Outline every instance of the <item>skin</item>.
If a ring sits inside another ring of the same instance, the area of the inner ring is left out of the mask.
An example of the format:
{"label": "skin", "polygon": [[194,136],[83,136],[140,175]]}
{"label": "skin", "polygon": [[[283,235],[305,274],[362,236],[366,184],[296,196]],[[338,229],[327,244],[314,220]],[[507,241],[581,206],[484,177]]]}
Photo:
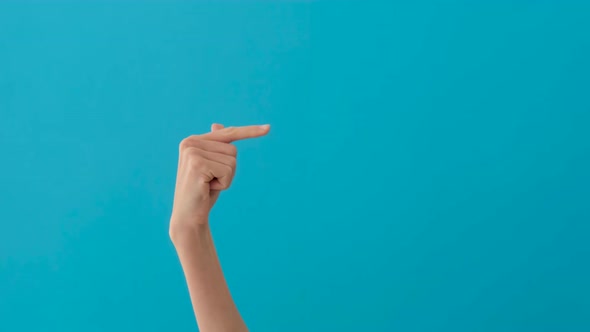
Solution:
{"label": "skin", "polygon": [[219,196],[220,192],[229,188],[235,173],[237,149],[231,142],[244,139],[250,139],[266,135],[270,129],[268,125],[258,126],[231,127],[225,128],[219,124],[213,124],[209,133],[187,137],[180,143],[177,176],[173,207],[169,231],[171,239],[175,247],[184,272],[199,330],[203,332],[239,332],[248,330],[235,305],[224,277],[214,245],[209,226],[209,213]]}

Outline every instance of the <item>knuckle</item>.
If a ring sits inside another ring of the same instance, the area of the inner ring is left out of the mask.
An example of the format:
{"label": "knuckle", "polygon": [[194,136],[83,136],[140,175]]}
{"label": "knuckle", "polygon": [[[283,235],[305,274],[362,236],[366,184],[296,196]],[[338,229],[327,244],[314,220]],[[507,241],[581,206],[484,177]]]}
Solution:
{"label": "knuckle", "polygon": [[180,150],[184,150],[192,146],[197,142],[196,137],[194,134],[183,139],[179,144],[179,148]]}
{"label": "knuckle", "polygon": [[185,150],[185,155],[189,162],[191,166],[200,165],[202,164],[203,158],[200,156],[198,148],[190,147]]}
{"label": "knuckle", "polygon": [[198,156],[197,156],[190,158],[189,163],[190,167],[194,169],[201,169],[203,165],[203,159]]}
{"label": "knuckle", "polygon": [[237,156],[237,147],[235,145],[231,144],[228,145],[228,150],[229,154],[233,156]]}
{"label": "knuckle", "polygon": [[234,168],[230,166],[226,166],[225,170],[226,172],[226,177],[229,179],[231,179],[232,176],[234,171]]}
{"label": "knuckle", "polygon": [[191,157],[197,154],[197,150],[196,148],[192,146],[187,146],[189,147],[184,148],[183,152],[184,152],[186,156]]}
{"label": "knuckle", "polygon": [[229,189],[229,188],[231,185],[232,180],[232,176],[231,172],[221,178],[219,182],[223,190],[224,189]]}
{"label": "knuckle", "polygon": [[190,142],[189,141],[190,137],[188,137],[181,140],[181,142],[179,144],[179,148],[181,151],[184,150],[190,146]]}

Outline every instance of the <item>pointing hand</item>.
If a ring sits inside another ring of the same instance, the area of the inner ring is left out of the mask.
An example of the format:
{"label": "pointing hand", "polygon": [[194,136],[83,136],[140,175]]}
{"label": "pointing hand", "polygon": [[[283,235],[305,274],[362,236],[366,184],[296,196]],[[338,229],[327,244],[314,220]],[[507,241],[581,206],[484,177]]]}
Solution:
{"label": "pointing hand", "polygon": [[186,229],[190,229],[207,223],[210,210],[216,201],[221,191],[229,188],[235,173],[237,149],[231,142],[239,140],[254,138],[266,135],[269,131],[269,125],[256,126],[230,127],[226,128],[218,124],[212,124],[210,133],[190,136],[182,140],[179,147],[179,158],[172,216],[170,226],[170,233],[181,232]]}

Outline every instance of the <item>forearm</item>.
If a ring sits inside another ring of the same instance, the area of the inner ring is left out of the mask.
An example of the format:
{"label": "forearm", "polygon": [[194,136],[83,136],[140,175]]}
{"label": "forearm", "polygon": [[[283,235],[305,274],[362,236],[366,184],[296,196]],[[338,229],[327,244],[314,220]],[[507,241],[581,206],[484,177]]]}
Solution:
{"label": "forearm", "polygon": [[235,332],[248,331],[234,303],[222,272],[208,224],[205,223],[191,229],[171,230],[171,237],[178,254],[186,279],[195,315],[201,332]]}

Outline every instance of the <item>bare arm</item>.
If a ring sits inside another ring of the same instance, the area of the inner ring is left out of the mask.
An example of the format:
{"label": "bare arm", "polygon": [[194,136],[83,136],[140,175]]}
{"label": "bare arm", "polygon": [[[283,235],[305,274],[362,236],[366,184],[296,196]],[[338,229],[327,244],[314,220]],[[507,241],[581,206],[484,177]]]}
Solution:
{"label": "bare arm", "polygon": [[208,224],[183,234],[173,235],[173,239],[186,279],[193,307],[198,323],[200,331],[207,332],[244,331],[248,330],[235,305],[223,275],[219,261],[217,257]]}
{"label": "bare arm", "polygon": [[269,132],[269,126],[255,126],[228,128],[213,124],[211,133],[185,138],[180,146],[179,163],[173,209],[170,225],[170,235],[179,257],[185,276],[198,325],[201,332],[239,332],[248,330],[235,305],[225,280],[215,249],[209,226],[209,212],[222,190],[229,188],[236,166],[236,150],[231,141],[262,136]]}

